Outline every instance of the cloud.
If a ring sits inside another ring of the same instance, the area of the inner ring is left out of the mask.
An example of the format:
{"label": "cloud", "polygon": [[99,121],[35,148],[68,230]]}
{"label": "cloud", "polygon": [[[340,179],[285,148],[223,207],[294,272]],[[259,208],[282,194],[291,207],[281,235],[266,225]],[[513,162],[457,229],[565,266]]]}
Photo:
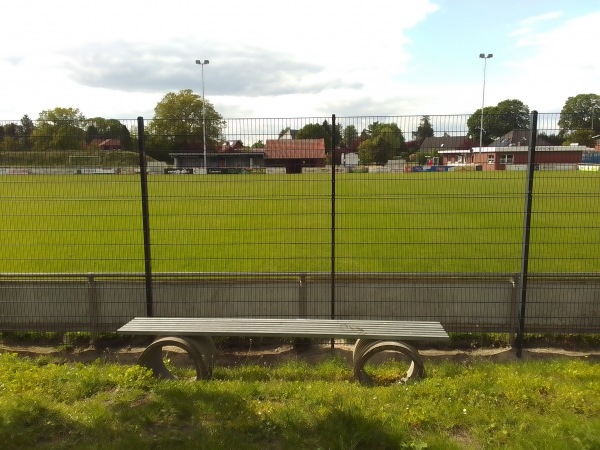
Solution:
{"label": "cloud", "polygon": [[8,62],[10,65],[15,66],[19,65],[24,59],[22,56],[12,55],[11,55],[4,57],[3,60]]}
{"label": "cloud", "polygon": [[535,34],[537,30],[536,26],[545,22],[549,22],[558,19],[563,15],[562,12],[550,12],[530,17],[523,19],[518,22],[519,28],[509,33],[509,37],[516,37],[523,36],[516,44],[518,47],[522,47],[535,44],[537,42],[537,38]]}
{"label": "cloud", "polygon": [[562,12],[554,11],[556,12],[550,12],[538,15],[521,20],[520,23],[523,25],[532,25],[541,22],[548,21],[560,18],[562,16]]}
{"label": "cloud", "polygon": [[[112,89],[128,92],[164,92],[190,88],[199,92],[201,83],[200,69],[192,55],[177,42],[165,43],[161,45],[113,41],[95,45],[88,45],[63,52],[64,61],[69,75],[74,81],[85,86]],[[339,76],[332,77],[324,73],[327,69],[323,65],[299,60],[292,55],[263,49],[240,47],[232,50],[213,43],[203,45],[210,47],[217,63],[204,66],[205,86],[212,95],[236,95],[249,97],[277,95],[318,93],[330,89],[350,88],[359,89],[362,83],[346,81]]]}
{"label": "cloud", "polygon": [[508,75],[501,82],[506,86],[511,86],[514,96],[521,99],[534,110],[559,112],[568,96],[598,91],[598,73],[600,73],[600,61],[596,56],[596,31],[600,18],[600,11],[564,21],[549,29],[528,35],[527,40],[518,41],[529,53],[525,56],[506,64]]}

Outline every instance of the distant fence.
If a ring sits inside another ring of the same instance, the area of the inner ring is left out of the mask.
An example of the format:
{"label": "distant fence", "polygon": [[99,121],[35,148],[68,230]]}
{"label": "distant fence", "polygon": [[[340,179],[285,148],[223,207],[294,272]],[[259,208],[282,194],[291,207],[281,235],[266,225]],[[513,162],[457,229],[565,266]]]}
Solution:
{"label": "distant fence", "polygon": [[[451,331],[474,332],[599,333],[600,329],[600,182],[597,171],[579,169],[584,150],[554,148],[549,156],[536,153],[537,137],[557,134],[557,116],[532,114],[527,132],[513,145],[473,148],[468,146],[467,116],[429,116],[435,139],[426,141],[415,136],[423,117],[350,117],[226,120],[222,141],[209,136],[206,156],[197,134],[171,134],[145,120],[121,121],[131,133],[125,150],[113,140],[107,150],[80,139],[79,149],[68,151],[25,149],[0,152],[0,206],[4,214],[0,228],[0,330],[113,331],[134,316],[320,317],[439,320]],[[289,146],[277,153],[270,141],[298,138],[298,134],[324,143],[312,149]],[[368,147],[379,129],[386,143]],[[375,158],[367,166],[360,158]]]}

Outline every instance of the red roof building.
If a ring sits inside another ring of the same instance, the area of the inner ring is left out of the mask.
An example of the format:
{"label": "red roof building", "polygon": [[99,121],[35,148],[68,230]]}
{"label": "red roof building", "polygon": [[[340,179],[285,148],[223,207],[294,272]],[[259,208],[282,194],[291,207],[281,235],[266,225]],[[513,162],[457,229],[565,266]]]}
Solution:
{"label": "red roof building", "polygon": [[325,167],[326,160],[324,139],[281,139],[277,140],[267,140],[264,153],[264,161],[266,167],[286,167],[286,173],[301,173],[303,167]]}

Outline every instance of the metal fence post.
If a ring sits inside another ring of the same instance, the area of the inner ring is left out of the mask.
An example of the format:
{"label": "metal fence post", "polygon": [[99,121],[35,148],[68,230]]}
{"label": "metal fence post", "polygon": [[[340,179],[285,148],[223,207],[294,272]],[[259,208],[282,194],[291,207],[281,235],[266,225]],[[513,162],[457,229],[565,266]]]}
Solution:
{"label": "metal fence post", "polygon": [[[331,312],[331,319],[335,319],[335,274],[336,276],[335,261],[336,256],[335,253],[336,223],[335,211],[336,213],[336,188],[335,153],[336,139],[335,141],[336,120],[335,113],[332,116],[332,124],[331,131],[332,129],[331,164],[332,168],[331,189]],[[333,346],[333,340],[332,342],[332,348]]]}
{"label": "metal fence post", "polygon": [[153,316],[153,300],[152,277],[152,265],[150,239],[149,210],[148,203],[147,169],[145,148],[144,121],[143,117],[138,117],[138,136],[139,156],[140,174],[143,224],[144,246],[145,272],[146,311],[148,317]]}
{"label": "metal fence post", "polygon": [[525,323],[527,291],[529,252],[530,236],[531,214],[532,196],[535,166],[535,152],[537,136],[537,125],[538,111],[533,111],[531,115],[528,153],[527,176],[524,217],[522,246],[521,269],[519,280],[519,287],[521,302],[519,316],[519,323],[516,341],[516,354],[519,359],[522,355],[525,327]]}
{"label": "metal fence post", "polygon": [[95,274],[89,273],[87,277],[88,295],[88,304],[90,317],[91,337],[92,342],[95,342],[98,336],[98,325],[100,318],[100,312],[98,294],[98,287],[95,281]]}
{"label": "metal fence post", "polygon": [[[336,281],[336,273],[335,262],[336,256],[335,252],[336,224],[336,172],[335,165],[336,131],[336,118],[335,114],[332,114],[331,139],[331,164],[332,168],[331,189],[331,319],[335,319],[336,313],[335,307]],[[330,343],[331,349],[333,350],[335,344],[333,338]]]}
{"label": "metal fence post", "polygon": [[298,314],[300,318],[307,318],[307,306],[306,283],[306,274],[304,273],[299,274],[298,308]]}

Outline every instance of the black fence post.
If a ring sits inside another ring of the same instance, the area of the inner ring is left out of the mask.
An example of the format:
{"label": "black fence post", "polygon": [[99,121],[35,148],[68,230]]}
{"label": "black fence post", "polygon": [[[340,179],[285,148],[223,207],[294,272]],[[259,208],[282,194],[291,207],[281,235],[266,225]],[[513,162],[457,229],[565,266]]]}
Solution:
{"label": "black fence post", "polygon": [[[331,141],[331,156],[330,154],[332,171],[331,186],[331,310],[330,312],[332,321],[336,316],[336,286],[336,271],[335,262],[336,256],[335,252],[336,224],[336,186],[335,151],[337,143],[336,142],[336,118],[335,114],[332,114],[332,124],[331,128],[332,132]],[[334,349],[334,339],[331,339],[330,345],[332,350]]]}
{"label": "black fence post", "polygon": [[335,307],[335,278],[336,274],[335,261],[336,257],[335,253],[336,233],[336,184],[335,156],[336,138],[335,140],[336,132],[336,118],[334,113],[332,116],[332,124],[331,128],[332,132],[331,147],[331,156],[330,154],[332,168],[331,189],[331,312],[331,319],[335,319],[336,314]]}
{"label": "black fence post", "polygon": [[537,134],[537,125],[538,111],[533,111],[531,115],[528,153],[527,176],[527,182],[525,200],[521,263],[520,282],[519,288],[521,300],[518,330],[516,341],[516,356],[520,358],[522,355],[525,327],[526,306],[527,294],[528,269],[529,255],[532,195],[533,188],[535,165],[535,157]]}
{"label": "black fence post", "polygon": [[143,224],[144,246],[145,272],[146,313],[148,317],[153,317],[153,298],[152,275],[152,264],[150,238],[149,212],[148,201],[147,170],[145,147],[144,122],[143,117],[138,117],[138,136],[139,156],[140,174]]}

